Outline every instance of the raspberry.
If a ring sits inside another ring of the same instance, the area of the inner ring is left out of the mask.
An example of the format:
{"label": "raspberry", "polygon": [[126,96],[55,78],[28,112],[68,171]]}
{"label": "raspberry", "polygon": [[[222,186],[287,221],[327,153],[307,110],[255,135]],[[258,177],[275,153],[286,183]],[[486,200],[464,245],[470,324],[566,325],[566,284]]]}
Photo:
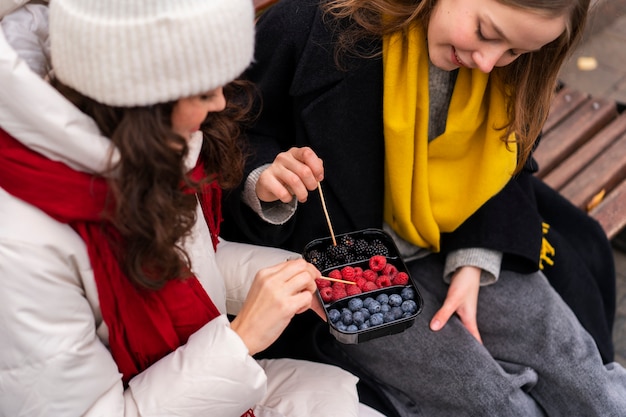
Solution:
{"label": "raspberry", "polygon": [[362,289],[363,292],[377,290],[378,288],[378,287],[375,282],[371,281],[367,281],[364,285]]}
{"label": "raspberry", "polygon": [[398,272],[396,276],[392,279],[393,285],[404,285],[408,284],[409,278],[408,274],[404,272]]}
{"label": "raspberry", "polygon": [[341,270],[336,269],[334,270],[333,270],[328,273],[328,277],[336,279],[342,279],[342,275],[340,271]]}
{"label": "raspberry", "polygon": [[348,296],[362,293],[362,290],[356,285],[347,285],[346,288],[346,292]]}
{"label": "raspberry", "polygon": [[340,287],[333,285],[332,290],[332,301],[336,301],[343,298],[347,296],[347,293],[345,287]]}
{"label": "raspberry", "polygon": [[378,276],[378,274],[370,269],[368,269],[363,271],[363,278],[364,278],[368,281],[375,281]]}
{"label": "raspberry", "polygon": [[332,288],[335,289],[341,289],[345,290],[346,286],[346,284],[339,282],[335,282],[332,284]]}
{"label": "raspberry", "polygon": [[389,264],[389,263],[383,268],[382,273],[382,274],[387,275],[393,280],[393,279],[398,272],[398,271],[397,267],[392,264]]}
{"label": "raspberry", "polygon": [[363,269],[360,267],[354,267],[355,277],[361,277],[363,273]]}
{"label": "raspberry", "polygon": [[350,281],[355,281],[355,273],[354,268],[350,266],[345,266],[347,267],[342,268],[340,274],[341,272],[341,275],[342,279]]}
{"label": "raspberry", "polygon": [[333,291],[331,287],[324,287],[319,289],[320,295],[323,301],[327,303],[333,301]]}
{"label": "raspberry", "polygon": [[331,282],[327,280],[321,279],[315,279],[316,284],[318,289],[329,287],[331,286]]}
{"label": "raspberry", "polygon": [[369,266],[371,270],[376,272],[381,271],[382,271],[385,266],[387,263],[386,257],[381,255],[375,255],[370,258],[369,262]]}
{"label": "raspberry", "polygon": [[380,275],[376,280],[376,285],[380,288],[388,287],[391,286],[391,281],[389,277],[385,275]]}
{"label": "raspberry", "polygon": [[359,288],[363,289],[364,286],[366,282],[368,282],[365,278],[361,277],[356,277],[355,280],[356,284]]}

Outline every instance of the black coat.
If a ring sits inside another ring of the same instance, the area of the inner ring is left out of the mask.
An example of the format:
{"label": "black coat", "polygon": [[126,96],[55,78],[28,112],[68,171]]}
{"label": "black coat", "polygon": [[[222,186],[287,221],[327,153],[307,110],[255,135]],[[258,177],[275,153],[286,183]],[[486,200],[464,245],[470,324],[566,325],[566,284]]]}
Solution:
{"label": "black coat", "polygon": [[[335,234],[372,227],[381,229],[383,221],[383,176],[384,154],[382,111],[382,60],[378,57],[369,58],[343,57],[341,69],[335,64],[333,32],[322,20],[317,0],[282,0],[267,11],[258,22],[255,60],[244,76],[258,85],[261,95],[261,115],[247,134],[250,156],[247,162],[246,173],[265,163],[271,163],[277,154],[294,146],[310,146],[324,162],[325,176],[322,187]],[[559,267],[544,271],[557,288],[570,293],[566,300],[601,346],[605,360],[613,359],[611,329],[614,312],[614,275],[610,246],[596,222],[541,183],[532,175],[534,163],[530,161],[522,172],[486,203],[456,230],[442,235],[441,250],[444,255],[454,249],[476,247],[495,249],[503,253],[503,268],[528,273],[538,270],[542,239],[542,221],[552,221],[540,213],[537,197],[543,207],[559,204],[558,223],[576,225],[575,233],[587,238],[558,248]],[[240,201],[240,190],[225,194],[223,236],[230,239],[283,247],[300,253],[310,240],[330,235],[318,193],[312,191],[307,202],[299,205],[296,215],[285,225],[278,227],[265,223]],[[360,44],[361,50],[375,53],[381,50],[380,40]],[[590,245],[597,248],[592,252],[600,257],[588,257]],[[558,231],[554,226],[550,231],[556,240]],[[567,241],[565,233],[557,236],[563,242]]]}
{"label": "black coat", "polygon": [[[382,109],[382,63],[380,59],[349,59],[343,62],[348,70],[339,69],[335,64],[332,35],[322,21],[315,0],[294,1],[284,0],[271,8],[259,21],[255,60],[245,76],[258,85],[262,94],[262,115],[247,135],[253,151],[247,165],[249,171],[274,159],[276,154],[293,146],[310,146],[324,162],[325,176],[322,186],[335,234],[372,227],[381,228],[383,220],[383,179],[384,151]],[[537,270],[541,240],[541,220],[528,193],[523,188],[528,186],[524,175],[510,184],[482,208],[457,232],[446,234],[442,237],[442,252],[462,247],[486,247],[504,252],[507,265],[522,272]],[[300,206],[294,219],[282,230],[259,221],[254,223],[246,207],[242,207],[237,197],[227,200],[224,229],[233,236],[230,221],[236,221],[239,234],[243,230],[247,239],[262,244],[278,245],[300,252],[311,239],[330,236],[317,191],[312,192],[308,201]],[[366,46],[372,51],[380,50],[380,42],[373,42]]]}

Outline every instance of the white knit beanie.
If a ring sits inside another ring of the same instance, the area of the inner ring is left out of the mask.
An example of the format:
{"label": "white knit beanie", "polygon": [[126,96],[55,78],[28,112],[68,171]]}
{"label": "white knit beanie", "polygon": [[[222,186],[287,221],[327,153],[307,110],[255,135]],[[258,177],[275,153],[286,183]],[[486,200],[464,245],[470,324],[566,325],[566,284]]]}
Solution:
{"label": "white knit beanie", "polygon": [[52,66],[55,76],[62,82],[94,100],[113,106],[144,106],[204,93],[226,84],[241,74],[251,61],[254,47],[254,13],[252,0],[50,0],[50,37]]}

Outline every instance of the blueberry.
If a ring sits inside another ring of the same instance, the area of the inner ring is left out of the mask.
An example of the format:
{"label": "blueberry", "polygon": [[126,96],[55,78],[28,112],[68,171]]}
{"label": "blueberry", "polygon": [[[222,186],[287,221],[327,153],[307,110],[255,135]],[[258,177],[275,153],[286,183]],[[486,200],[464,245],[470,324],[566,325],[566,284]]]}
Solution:
{"label": "blueberry", "polygon": [[381,305],[378,301],[374,300],[369,304],[368,309],[371,314],[378,313],[381,311]]}
{"label": "blueberry", "polygon": [[352,324],[348,326],[347,327],[346,332],[356,332],[358,331],[358,327],[356,325]]}
{"label": "blueberry", "polygon": [[342,321],[337,321],[339,322],[335,323],[335,327],[340,331],[344,331],[345,332],[347,328],[347,324],[346,326]]}
{"label": "blueberry", "polygon": [[363,308],[360,310],[363,314],[364,318],[365,321],[369,320],[369,319],[371,315],[368,309],[367,308]]}
{"label": "blueberry", "polygon": [[408,313],[413,314],[417,312],[417,305],[415,301],[411,300],[405,300],[401,305],[401,307],[402,311]]}
{"label": "blueberry", "polygon": [[340,319],[341,315],[340,311],[334,308],[328,311],[328,317],[332,324],[336,322]]}
{"label": "blueberry", "polygon": [[369,320],[363,323],[359,326],[359,330],[365,330],[369,328],[370,326]]}
{"label": "blueberry", "polygon": [[393,312],[389,311],[383,314],[383,319],[384,323],[388,323],[393,321],[395,320],[395,316]]}
{"label": "blueberry", "polygon": [[364,323],[366,319],[365,319],[364,315],[360,309],[359,311],[355,311],[352,316],[353,325],[354,324],[357,326],[359,326]]}
{"label": "blueberry", "polygon": [[389,297],[389,305],[393,307],[395,306],[399,306],[402,304],[403,300],[400,294],[391,294]]}
{"label": "blueberry", "polygon": [[383,293],[381,293],[376,297],[376,301],[377,301],[381,304],[386,304],[388,303],[389,297],[387,294]]}
{"label": "blueberry", "polygon": [[413,300],[415,297],[415,290],[411,287],[406,287],[402,289],[401,293],[401,297],[405,300]]}
{"label": "blueberry", "polygon": [[374,313],[370,318],[370,324],[371,326],[375,326],[383,324],[383,314],[381,313]]}
{"label": "blueberry", "polygon": [[348,304],[348,308],[353,312],[355,312],[359,310],[363,307],[363,302],[360,298],[356,297],[358,298],[353,298],[349,300]]}
{"label": "blueberry", "polygon": [[345,325],[349,325],[352,324],[353,320],[352,313],[349,309],[346,309],[344,308],[341,313],[341,323],[342,321]]}
{"label": "blueberry", "polygon": [[374,298],[370,297],[367,297],[363,302],[363,307],[367,309],[369,309],[369,306],[374,300],[375,302]]}
{"label": "blueberry", "polygon": [[395,306],[391,308],[390,313],[392,313],[394,317],[396,320],[402,317],[403,311],[400,306]]}

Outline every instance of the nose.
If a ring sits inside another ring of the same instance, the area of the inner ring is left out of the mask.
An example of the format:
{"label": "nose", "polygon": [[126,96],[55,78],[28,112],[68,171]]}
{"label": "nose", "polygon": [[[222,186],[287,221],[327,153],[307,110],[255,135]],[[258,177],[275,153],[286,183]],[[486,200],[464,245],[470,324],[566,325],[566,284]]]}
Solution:
{"label": "nose", "polygon": [[225,97],[223,93],[223,88],[219,88],[215,93],[215,98],[211,104],[212,104],[211,109],[208,111],[213,112],[219,112],[224,110],[226,106],[226,101]]}
{"label": "nose", "polygon": [[476,51],[471,55],[476,65],[481,72],[486,73],[491,72],[496,65],[501,59],[506,51],[501,48],[495,47],[489,47],[487,46]]}

